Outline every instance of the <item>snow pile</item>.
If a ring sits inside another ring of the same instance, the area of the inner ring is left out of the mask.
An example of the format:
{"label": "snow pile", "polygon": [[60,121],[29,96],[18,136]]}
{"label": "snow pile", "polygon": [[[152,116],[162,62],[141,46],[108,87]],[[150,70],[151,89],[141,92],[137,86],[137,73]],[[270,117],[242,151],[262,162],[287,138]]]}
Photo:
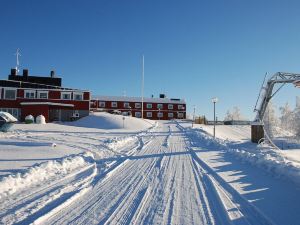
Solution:
{"label": "snow pile", "polygon": [[52,179],[56,179],[72,172],[78,169],[91,165],[93,162],[93,155],[90,153],[85,153],[83,154],[75,155],[64,158],[60,160],[51,160],[33,167],[29,168],[26,172],[22,173],[13,174],[3,178],[0,181],[0,199],[17,192],[18,191],[25,188],[29,188],[30,186],[38,184],[41,185],[46,181]]}
{"label": "snow pile", "polygon": [[128,116],[116,115],[111,114],[103,112],[97,112],[73,122],[69,122],[68,125],[72,125],[73,126],[90,128],[107,129],[124,129],[122,128],[129,130],[141,130],[146,129],[150,127],[154,124],[154,122],[147,120],[142,119]]}
{"label": "snow pile", "polygon": [[36,117],[36,123],[39,124],[46,124],[46,121],[44,116],[42,115],[40,115]]}
{"label": "snow pile", "polygon": [[105,140],[105,142],[104,142],[107,147],[112,150],[117,150],[115,149],[121,148],[125,146],[129,143],[133,141],[136,141],[137,137],[135,136],[129,136],[127,137],[117,137],[110,139]]}
{"label": "snow pile", "polygon": [[265,147],[261,148],[260,146],[255,149],[248,150],[246,149],[240,149],[232,148],[232,143],[228,141],[217,138],[215,139],[208,133],[200,129],[195,129],[185,128],[191,138],[191,141],[194,146],[197,146],[197,143],[206,143],[207,147],[215,150],[217,149],[221,149],[233,155],[240,160],[241,160],[257,167],[262,168],[268,172],[276,177],[285,177],[298,184],[300,184],[300,166],[288,160],[275,151],[270,149],[271,148],[264,149]]}

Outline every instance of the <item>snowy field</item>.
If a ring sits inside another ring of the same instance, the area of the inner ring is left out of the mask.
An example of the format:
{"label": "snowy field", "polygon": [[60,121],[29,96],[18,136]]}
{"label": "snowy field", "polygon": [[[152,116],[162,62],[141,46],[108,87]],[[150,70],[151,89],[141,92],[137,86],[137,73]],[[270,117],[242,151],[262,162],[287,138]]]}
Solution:
{"label": "snowy field", "polygon": [[192,129],[191,124],[184,121],[151,121],[128,117],[123,121],[123,116],[97,113],[78,121],[65,123],[52,123],[43,125],[33,124],[17,124],[12,131],[0,134],[0,224],[181,224],[300,224],[300,169],[295,158],[266,146],[257,146],[250,142],[250,126],[217,126],[217,140],[212,139],[212,126],[203,126],[197,125]]}

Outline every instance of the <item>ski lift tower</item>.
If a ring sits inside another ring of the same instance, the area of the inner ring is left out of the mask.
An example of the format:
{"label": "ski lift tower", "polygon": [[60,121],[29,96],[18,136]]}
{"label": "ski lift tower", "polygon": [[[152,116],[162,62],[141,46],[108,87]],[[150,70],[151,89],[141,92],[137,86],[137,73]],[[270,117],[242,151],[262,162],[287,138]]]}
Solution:
{"label": "ski lift tower", "polygon": [[[261,139],[265,137],[265,133],[263,121],[264,115],[269,102],[276,93],[286,84],[291,83],[295,85],[295,87],[300,87],[300,74],[292,73],[280,72],[276,72],[267,82],[265,86],[263,81],[263,84],[261,89],[256,103],[254,111],[258,113],[257,114],[256,117],[251,126],[251,141],[255,143],[259,143]],[[281,85],[274,91],[273,92],[274,87],[277,83]],[[258,108],[257,105],[260,99],[261,99],[259,106]]]}

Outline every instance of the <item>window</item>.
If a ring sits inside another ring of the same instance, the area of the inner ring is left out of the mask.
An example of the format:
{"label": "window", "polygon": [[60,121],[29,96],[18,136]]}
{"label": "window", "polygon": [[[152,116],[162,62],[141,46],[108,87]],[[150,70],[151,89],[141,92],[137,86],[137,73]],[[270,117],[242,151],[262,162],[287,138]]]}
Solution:
{"label": "window", "polygon": [[182,105],[178,105],[178,109],[180,110],[184,109],[184,106]]}
{"label": "window", "polygon": [[168,109],[173,109],[173,104],[168,104]]}
{"label": "window", "polygon": [[117,106],[117,102],[111,102],[111,107],[116,108]]}
{"label": "window", "polygon": [[74,92],[76,93],[73,93],[73,99],[77,101],[82,101],[83,99],[83,93],[78,92]]}
{"label": "window", "polygon": [[100,108],[105,108],[105,102],[100,102],[99,105]]}
{"label": "window", "polygon": [[66,100],[71,100],[71,93],[69,92],[62,92],[61,95],[61,99]]}
{"label": "window", "polygon": [[15,118],[20,119],[19,116],[20,118],[20,112],[18,108],[0,108],[0,111],[7,112],[14,116]]}
{"label": "window", "polygon": [[161,112],[157,113],[157,117],[160,118],[164,117],[163,116],[163,114],[164,113]]}
{"label": "window", "polygon": [[17,99],[16,98],[16,89],[5,89],[4,92],[4,99],[13,100]]}
{"label": "window", "polygon": [[146,114],[148,118],[151,118],[152,116],[152,112],[147,112],[147,114]]}
{"label": "window", "polygon": [[24,93],[24,98],[31,98],[31,99],[35,98],[35,91],[33,90],[25,90]]}
{"label": "window", "polygon": [[157,108],[159,109],[163,109],[163,104],[157,104]]}
{"label": "window", "polygon": [[141,103],[135,103],[135,108],[141,108]]}
{"label": "window", "polygon": [[151,109],[152,108],[152,104],[149,103],[146,105],[147,109]]}
{"label": "window", "polygon": [[171,118],[175,117],[174,116],[174,114],[172,113],[168,113],[168,117]]}
{"label": "window", "polygon": [[140,118],[141,118],[141,112],[135,112],[135,117]]}
{"label": "window", "polygon": [[183,118],[183,113],[178,113],[178,118]]}
{"label": "window", "polygon": [[124,104],[124,108],[129,108],[130,106],[128,102],[125,102]]}
{"label": "window", "polygon": [[38,91],[38,98],[41,99],[48,99],[48,91]]}

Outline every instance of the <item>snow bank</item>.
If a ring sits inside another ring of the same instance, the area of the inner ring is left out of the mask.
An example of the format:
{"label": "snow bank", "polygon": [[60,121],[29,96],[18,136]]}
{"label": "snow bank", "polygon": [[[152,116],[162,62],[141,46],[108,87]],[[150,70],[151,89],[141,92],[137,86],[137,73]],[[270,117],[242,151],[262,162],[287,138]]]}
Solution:
{"label": "snow bank", "polygon": [[196,146],[197,142],[206,143],[206,146],[215,149],[221,149],[233,155],[237,158],[242,161],[263,169],[271,174],[276,177],[280,177],[287,178],[296,183],[300,185],[300,167],[299,165],[288,160],[282,156],[278,152],[274,151],[269,148],[265,149],[258,147],[254,149],[247,151],[247,148],[241,149],[232,148],[231,142],[217,138],[215,139],[209,134],[207,132],[200,129],[195,129],[185,128],[191,138],[192,144]]}
{"label": "snow bank", "polygon": [[115,150],[122,147],[126,146],[129,142],[136,141],[137,137],[135,136],[129,136],[127,137],[117,137],[110,139],[105,140],[105,142],[104,142],[107,147],[112,150]]}
{"label": "snow bank", "polygon": [[48,161],[32,167],[27,170],[23,173],[19,173],[11,175],[5,177],[0,180],[0,199],[4,197],[12,194],[20,190],[25,188],[29,188],[30,186],[38,184],[42,185],[45,181],[59,177],[61,177],[74,171],[80,168],[91,165],[93,162],[93,155],[90,153],[83,153],[85,154],[74,155],[64,158],[60,160],[54,160]]}
{"label": "snow bank", "polygon": [[104,129],[116,129],[137,130],[143,130],[153,126],[154,122],[147,120],[128,116],[116,115],[111,114],[103,112],[97,112],[73,122],[66,123],[66,124],[79,127],[93,128]]}

